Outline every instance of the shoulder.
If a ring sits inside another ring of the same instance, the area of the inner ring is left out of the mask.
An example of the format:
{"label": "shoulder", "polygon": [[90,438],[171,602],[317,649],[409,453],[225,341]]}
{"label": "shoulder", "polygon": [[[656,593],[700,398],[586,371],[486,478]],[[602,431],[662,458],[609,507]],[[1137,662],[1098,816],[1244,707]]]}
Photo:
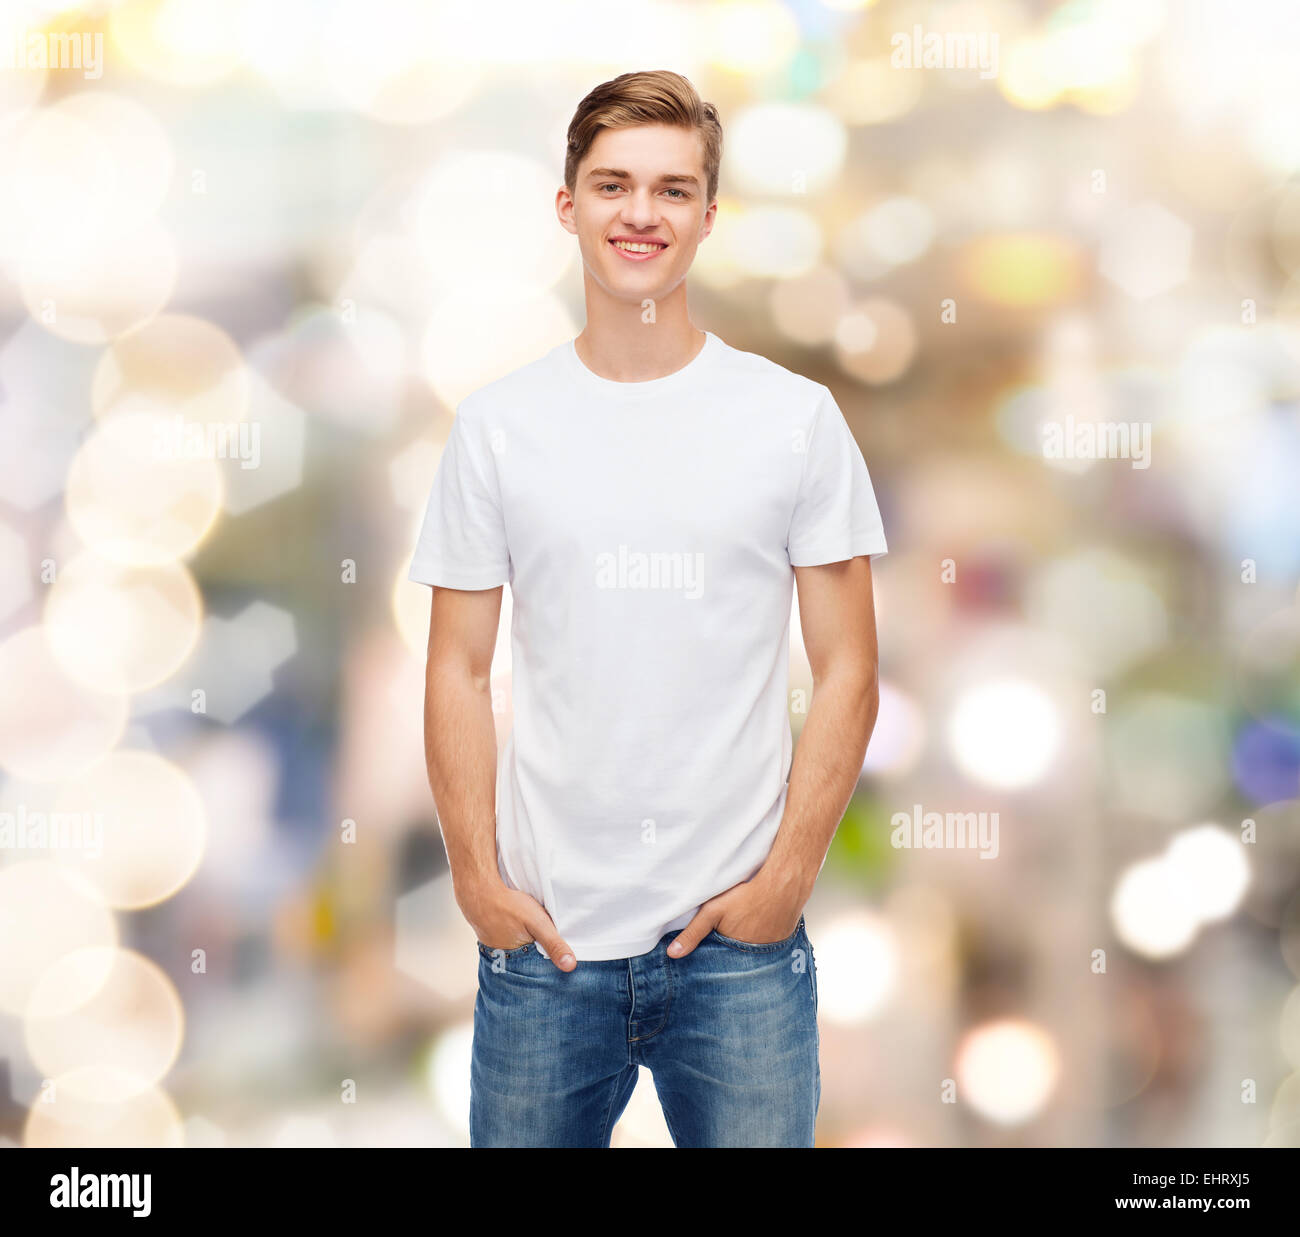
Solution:
{"label": "shoulder", "polygon": [[463,397],[457,407],[456,417],[464,418],[467,428],[488,421],[495,423],[512,410],[526,409],[535,405],[539,395],[555,387],[559,380],[561,344],[551,349],[542,355],[492,380]]}
{"label": "shoulder", "polygon": [[829,388],[760,354],[741,350],[723,342],[717,371],[734,384],[751,387],[767,403],[786,412],[802,412],[812,418],[826,400],[833,400]]}

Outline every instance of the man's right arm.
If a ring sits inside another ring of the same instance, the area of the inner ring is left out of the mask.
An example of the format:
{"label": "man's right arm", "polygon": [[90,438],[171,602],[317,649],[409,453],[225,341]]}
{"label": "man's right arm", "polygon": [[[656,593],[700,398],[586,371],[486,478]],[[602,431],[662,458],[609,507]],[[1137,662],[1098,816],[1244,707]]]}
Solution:
{"label": "man's right arm", "polygon": [[502,589],[462,590],[432,587],[424,714],[427,773],[447,852],[456,902],[482,943],[510,950],[536,939],[561,969],[568,970],[577,964],[564,958],[572,952],[558,934],[544,907],[528,894],[507,888],[500,875],[497,860],[495,797],[496,737],[491,695],[491,664],[499,625]]}

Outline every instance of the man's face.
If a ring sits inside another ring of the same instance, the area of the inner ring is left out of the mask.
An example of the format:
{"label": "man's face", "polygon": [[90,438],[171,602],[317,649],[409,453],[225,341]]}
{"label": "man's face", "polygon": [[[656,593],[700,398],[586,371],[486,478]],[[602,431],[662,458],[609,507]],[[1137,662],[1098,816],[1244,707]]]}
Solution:
{"label": "man's face", "polygon": [[587,275],[615,298],[636,301],[662,298],[683,280],[692,263],[699,243],[711,230],[717,203],[707,204],[702,137],[694,131],[662,124],[601,131],[577,170],[573,197],[563,187],[557,195],[557,208],[562,225],[577,235]]}

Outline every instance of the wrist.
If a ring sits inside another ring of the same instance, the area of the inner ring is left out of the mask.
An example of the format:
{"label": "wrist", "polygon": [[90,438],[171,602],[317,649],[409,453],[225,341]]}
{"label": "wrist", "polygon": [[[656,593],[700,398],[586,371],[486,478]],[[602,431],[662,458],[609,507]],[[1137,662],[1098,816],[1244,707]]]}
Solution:
{"label": "wrist", "polygon": [[498,873],[483,872],[464,876],[458,879],[453,874],[453,893],[456,904],[463,911],[469,906],[481,907],[486,900],[506,890],[506,886]]}
{"label": "wrist", "polygon": [[789,865],[771,866],[765,864],[752,879],[752,883],[759,887],[765,899],[802,908],[810,897],[817,873],[806,873]]}

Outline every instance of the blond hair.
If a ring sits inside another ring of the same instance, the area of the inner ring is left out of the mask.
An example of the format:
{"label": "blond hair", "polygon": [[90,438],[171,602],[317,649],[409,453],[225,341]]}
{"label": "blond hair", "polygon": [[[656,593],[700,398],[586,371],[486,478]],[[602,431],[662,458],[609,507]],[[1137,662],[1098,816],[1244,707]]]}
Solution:
{"label": "blond hair", "polygon": [[666,124],[699,131],[703,142],[703,162],[707,185],[706,204],[716,199],[723,139],[722,128],[716,106],[703,101],[689,79],[671,71],[660,70],[625,73],[595,87],[579,104],[568,127],[564,177],[565,185],[571,194],[575,192],[577,168],[601,131],[647,124]]}

